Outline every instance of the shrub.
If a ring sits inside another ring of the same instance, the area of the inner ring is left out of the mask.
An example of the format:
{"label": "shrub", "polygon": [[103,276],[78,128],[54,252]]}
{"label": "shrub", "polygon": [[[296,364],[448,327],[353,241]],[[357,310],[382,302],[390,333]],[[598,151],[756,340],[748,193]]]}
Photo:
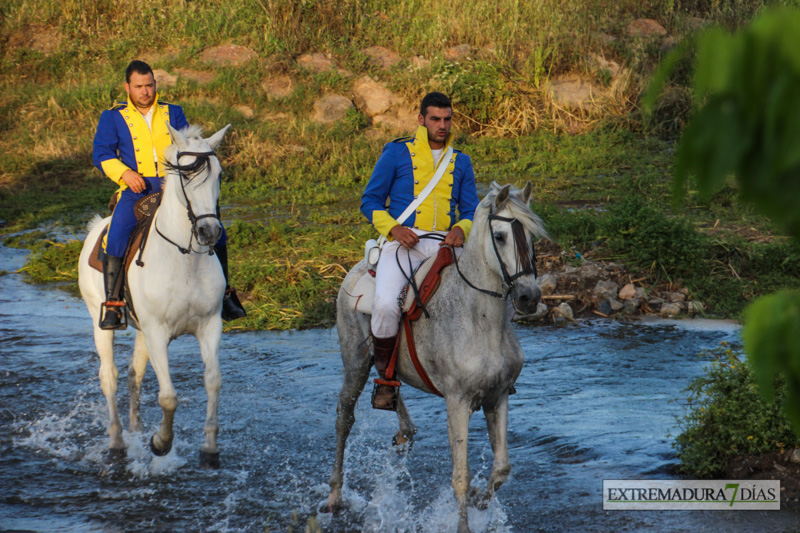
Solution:
{"label": "shrub", "polygon": [[761,396],[753,377],[752,369],[749,363],[740,359],[739,352],[724,344],[713,352],[715,358],[705,374],[695,379],[686,390],[690,393],[687,403],[688,413],[678,421],[682,431],[673,444],[681,461],[680,471],[688,476],[700,478],[710,478],[723,474],[731,458],[738,455],[756,455],[797,445],[799,440],[781,410],[784,397],[784,387],[781,379],[775,382],[776,403],[767,402]]}

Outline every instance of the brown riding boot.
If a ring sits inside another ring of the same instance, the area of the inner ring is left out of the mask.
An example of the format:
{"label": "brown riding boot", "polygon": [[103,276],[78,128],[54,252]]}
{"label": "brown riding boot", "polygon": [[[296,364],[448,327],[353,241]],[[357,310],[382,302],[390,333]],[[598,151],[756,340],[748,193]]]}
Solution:
{"label": "brown riding boot", "polygon": [[386,338],[378,338],[373,335],[374,361],[374,365],[381,379],[375,379],[375,384],[372,396],[372,406],[376,409],[395,411],[397,410],[397,401],[398,389],[400,382],[392,380],[386,380],[386,371],[388,366],[397,340],[397,336]]}

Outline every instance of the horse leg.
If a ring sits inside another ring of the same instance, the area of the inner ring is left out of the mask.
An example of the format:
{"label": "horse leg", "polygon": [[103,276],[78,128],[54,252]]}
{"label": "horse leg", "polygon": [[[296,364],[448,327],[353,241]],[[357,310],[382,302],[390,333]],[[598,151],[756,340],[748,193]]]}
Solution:
{"label": "horse leg", "polygon": [[481,505],[485,506],[497,490],[509,476],[511,469],[508,453],[507,433],[508,411],[508,396],[504,395],[493,408],[484,407],[488,433],[494,456],[493,467],[485,494],[481,498]]}
{"label": "horse leg", "polygon": [[469,489],[470,475],[467,451],[469,422],[472,410],[467,402],[461,399],[446,398],[447,406],[447,421],[452,460],[452,485],[458,505],[459,515],[458,533],[469,533],[467,503],[467,497]]}
{"label": "horse leg", "polygon": [[[321,511],[335,512],[342,508],[343,465],[346,442],[355,420],[354,409],[369,377],[372,364],[369,352],[365,350],[363,341],[360,345],[354,342],[342,342],[343,360],[345,364],[344,380],[339,396],[337,408],[337,419],[336,423],[337,443],[334,468],[329,481],[331,491],[328,500],[327,509]],[[353,345],[348,349],[345,344]]]}
{"label": "horse leg", "polygon": [[126,453],[125,443],[122,437],[122,425],[119,417],[116,400],[118,372],[114,359],[114,352],[113,348],[114,330],[102,330],[95,325],[94,332],[95,345],[100,359],[99,376],[102,390],[107,402],[109,414],[109,421],[108,432],[109,436],[108,459],[113,462],[124,457]]}
{"label": "horse leg", "polygon": [[142,431],[142,427],[140,419],[140,388],[146,369],[148,358],[148,353],[144,335],[141,331],[138,331],[135,340],[133,356],[128,369],[128,386],[130,399],[129,416],[129,432],[136,432]]}
{"label": "horse leg", "polygon": [[221,384],[221,375],[219,367],[218,355],[222,329],[222,322],[219,318],[209,322],[198,337],[202,356],[205,367],[204,376],[205,387],[208,399],[206,421],[204,425],[205,441],[199,453],[201,466],[209,468],[220,468],[220,462],[217,438],[219,432],[218,415],[218,401]]}
{"label": "horse leg", "polygon": [[174,414],[177,408],[177,396],[169,374],[168,351],[168,339],[163,333],[149,329],[146,338],[146,342],[151,364],[158,380],[159,386],[158,402],[162,409],[162,420],[159,430],[151,437],[150,444],[151,451],[154,455],[161,456],[168,454],[171,449],[174,436],[173,431],[173,424]]}
{"label": "horse leg", "polygon": [[413,440],[413,437],[417,430],[410,417],[409,413],[400,393],[398,392],[397,414],[400,428],[393,439],[393,445],[401,445]]}

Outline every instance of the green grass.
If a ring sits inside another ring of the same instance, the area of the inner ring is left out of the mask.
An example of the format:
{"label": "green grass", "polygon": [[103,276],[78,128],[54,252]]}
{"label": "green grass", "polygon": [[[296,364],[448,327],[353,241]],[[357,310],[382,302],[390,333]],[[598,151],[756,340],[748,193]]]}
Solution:
{"label": "green grass", "polygon": [[[329,324],[333,317],[332,300],[344,271],[361,257],[361,243],[374,233],[358,212],[359,199],[383,144],[395,136],[370,126],[367,117],[355,111],[332,127],[309,121],[315,99],[329,93],[349,94],[353,79],[336,72],[311,73],[297,66],[296,56],[312,52],[329,52],[338,66],[382,81],[398,95],[413,102],[430,89],[446,90],[455,99],[458,147],[471,156],[482,191],[491,181],[534,184],[534,204],[558,242],[590,259],[612,259],[648,273],[653,280],[678,278],[706,303],[711,316],[737,316],[747,301],[774,287],[797,286],[798,254],[778,241],[764,243],[741,237],[752,226],[757,237],[777,233],[769,222],[740,205],[732,189],[701,205],[691,192],[685,207],[676,211],[669,200],[674,141],[660,137],[669,121],[689,109],[674,105],[673,114],[644,123],[637,106],[638,95],[661,53],[657,41],[628,35],[624,29],[635,16],[656,18],[674,35],[687,31],[693,15],[734,27],[746,21],[763,3],[612,2],[605,0],[582,2],[444,2],[358,0],[293,2],[288,0],[232,1],[220,9],[218,3],[146,0],[134,10],[117,2],[9,0],[0,7],[0,39],[8,44],[0,59],[0,236],[57,222],[79,230],[93,213],[103,214],[114,185],[91,166],[92,137],[100,112],[122,96],[122,69],[132,57],[147,56],[154,68],[207,70],[216,74],[213,83],[202,85],[180,78],[176,86],[159,90],[163,99],[182,104],[191,122],[203,125],[209,134],[230,122],[233,126],[219,151],[225,173],[222,196],[231,237],[232,282],[241,290],[252,316],[234,326],[240,328],[290,328]],[[601,86],[609,83],[608,73],[597,70],[588,52],[612,59],[632,72],[618,96],[590,111],[574,112],[555,105],[546,87],[549,78],[571,71]],[[68,263],[77,244],[49,244],[42,238],[25,270],[34,281],[65,280],[74,284],[74,271],[55,259],[61,254]],[[244,44],[258,53],[258,59],[239,67],[215,67],[200,60],[204,47],[226,43]],[[270,100],[261,87],[263,79],[279,73],[290,75],[297,89],[285,100]],[[376,44],[400,53],[401,64],[386,73],[370,63],[362,50]],[[444,60],[445,48],[462,44],[473,46],[471,59],[453,64]],[[409,68],[413,56],[425,56],[431,65],[420,70]],[[39,52],[31,36],[51,38],[53,45]],[[255,116],[247,118],[237,106],[248,106]],[[583,135],[565,134],[577,123]],[[612,43],[600,39],[601,32],[616,37]]]}

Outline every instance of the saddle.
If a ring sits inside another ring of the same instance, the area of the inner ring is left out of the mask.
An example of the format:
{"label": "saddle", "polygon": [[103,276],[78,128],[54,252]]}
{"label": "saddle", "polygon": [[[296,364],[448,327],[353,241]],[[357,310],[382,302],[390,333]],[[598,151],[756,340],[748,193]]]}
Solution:
{"label": "saddle", "polygon": [[[438,287],[438,283],[442,269],[454,261],[445,264],[441,259],[442,253],[446,248],[442,248],[435,258],[431,257],[424,260],[412,274],[413,282],[421,297],[424,287],[426,295],[421,304],[424,306]],[[372,315],[372,304],[375,294],[375,283],[374,272],[366,272],[355,284],[351,292],[346,293],[351,297],[354,310],[368,315]],[[398,296],[403,298],[403,303],[400,307],[402,313],[407,313],[412,311],[421,312],[422,308],[418,306],[417,294],[409,283]],[[419,317],[415,315],[414,320]],[[433,276],[428,280],[429,275]]]}
{"label": "saddle", "polygon": [[[126,271],[132,262],[137,254],[142,252],[146,243],[146,238],[155,213],[160,204],[161,196],[161,190],[138,200],[134,206],[134,213],[137,220],[137,224],[132,232],[127,245],[124,257],[124,271]],[[96,270],[102,273],[103,269],[103,263],[105,254],[102,248],[102,242],[108,230],[107,225],[100,235],[94,246],[93,251],[89,258],[89,265]],[[140,259],[136,263],[142,263]]]}
{"label": "saddle", "polygon": [[[414,341],[412,323],[420,318],[423,313],[427,315],[425,306],[439,286],[443,269],[455,262],[453,251],[450,247],[442,247],[434,260],[428,259],[421,264],[412,276],[416,290],[411,287],[407,287],[402,309],[402,319],[410,358],[419,376],[428,389],[438,396],[442,396],[438,389],[434,386],[419,360]],[[354,285],[353,294],[347,293],[355,300],[354,309],[367,314],[371,314],[371,305],[374,298],[375,281],[371,274],[367,273]],[[381,384],[396,384],[395,375],[395,369],[400,343],[400,335],[398,335],[386,372],[386,380],[376,378],[375,382]]]}
{"label": "saddle", "polygon": [[[161,200],[161,191],[142,197],[134,205],[134,212],[137,222],[127,244],[123,260],[123,267],[122,272],[118,279],[115,289],[119,289],[123,283],[127,289],[122,293],[132,315],[136,317],[127,287],[126,272],[138,254],[137,266],[145,266],[140,257],[145,247],[154,216]],[[108,224],[99,236],[89,257],[89,266],[102,273],[105,256],[102,246],[102,242],[108,231]]]}

